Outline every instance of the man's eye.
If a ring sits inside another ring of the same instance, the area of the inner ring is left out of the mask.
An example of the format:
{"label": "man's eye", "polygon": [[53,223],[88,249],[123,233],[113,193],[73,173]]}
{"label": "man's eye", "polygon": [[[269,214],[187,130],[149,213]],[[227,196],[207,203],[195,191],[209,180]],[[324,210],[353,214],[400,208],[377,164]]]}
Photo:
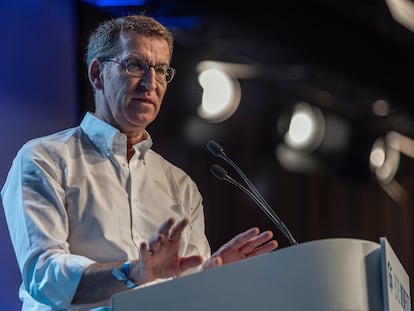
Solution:
{"label": "man's eye", "polygon": [[131,70],[145,70],[146,66],[144,62],[137,62],[136,61],[128,63],[128,69]]}
{"label": "man's eye", "polygon": [[157,66],[159,67],[155,67],[155,69],[158,75],[159,74],[165,75],[167,70],[167,69],[161,66]]}

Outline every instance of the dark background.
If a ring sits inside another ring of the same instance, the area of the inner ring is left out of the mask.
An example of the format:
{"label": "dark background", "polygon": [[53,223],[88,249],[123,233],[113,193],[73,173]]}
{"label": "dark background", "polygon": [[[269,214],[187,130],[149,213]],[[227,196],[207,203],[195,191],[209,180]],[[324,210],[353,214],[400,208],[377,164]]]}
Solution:
{"label": "dark background", "polygon": [[[296,0],[269,5],[265,0],[243,5],[238,2],[210,1],[204,5],[189,1],[162,2],[152,0],[144,7],[107,8],[96,15],[94,10],[81,5],[80,16],[80,33],[85,41],[87,30],[102,18],[145,10],[148,14],[159,18],[175,32],[176,44],[172,66],[178,69],[176,77],[170,86],[160,116],[149,129],[155,142],[154,148],[190,174],[198,184],[204,196],[208,236],[214,250],[237,233],[252,226],[273,230],[282,248],[289,245],[287,240],[245,194],[231,185],[217,179],[208,172],[211,164],[218,163],[226,168],[233,177],[238,176],[225,162],[212,156],[205,148],[210,138],[220,143],[228,155],[245,170],[247,174],[299,242],[338,237],[364,239],[378,242],[381,236],[388,239],[410,276],[414,271],[412,219],[413,159],[404,157],[396,178],[404,194],[402,199],[396,199],[385,191],[374,178],[369,167],[369,153],[375,140],[392,130],[414,138],[412,118],[414,33],[393,19],[385,1],[331,1],[327,0],[303,1]],[[275,150],[281,139],[277,132],[277,121],[281,114],[299,101],[306,101],[343,120],[350,128],[350,143],[343,151],[332,154],[314,153],[323,169],[311,172],[293,172],[283,168],[275,157]],[[201,90],[196,81],[195,65],[202,59],[210,59],[255,65],[264,68],[262,74],[253,79],[241,79],[242,98],[238,111],[226,122],[212,124],[199,119],[196,114],[200,99]],[[378,99],[384,99],[390,104],[389,116],[379,117],[372,112],[372,103]],[[81,94],[86,94],[83,109],[92,109],[89,87],[86,83]],[[191,19],[192,23],[182,23]]]}
{"label": "dark background", "polygon": [[[362,239],[378,242],[380,237],[387,237],[410,277],[414,274],[412,189],[414,180],[413,159],[405,157],[397,177],[405,195],[404,200],[396,201],[373,177],[369,168],[369,153],[374,140],[393,130],[413,138],[413,69],[414,33],[393,19],[385,1],[365,0],[361,1],[297,0],[269,4],[265,1],[244,4],[230,1],[150,1],[145,6],[99,7],[79,1],[64,1],[32,5],[50,21],[45,24],[28,13],[22,17],[22,12],[33,10],[28,1],[24,7],[10,4],[4,12],[21,17],[27,26],[19,28],[11,17],[7,34],[20,44],[11,45],[10,51],[17,50],[15,58],[21,60],[33,55],[33,47],[42,47],[30,65],[39,68],[37,74],[14,76],[16,94],[21,94],[22,86],[35,88],[37,92],[20,102],[41,101],[34,106],[17,105],[16,95],[4,86],[0,91],[1,106],[5,107],[2,122],[9,153],[3,152],[3,176],[19,145],[28,138],[77,124],[86,110],[93,110],[93,101],[83,62],[87,37],[97,24],[108,17],[143,11],[158,18],[174,31],[176,42],[172,66],[177,69],[177,75],[169,87],[159,118],[148,128],[154,141],[154,149],[190,174],[197,183],[204,197],[207,231],[213,250],[241,231],[253,226],[273,230],[281,248],[290,246],[286,239],[247,196],[229,184],[218,180],[209,173],[210,164],[219,163],[237,180],[237,173],[223,161],[212,156],[205,147],[210,138],[222,144],[226,153],[243,169],[299,242],[340,237]],[[312,155],[324,169],[312,172],[295,172],[285,169],[276,158],[275,149],[282,139],[277,131],[277,118],[299,101],[306,101],[344,120],[350,126],[350,143],[342,152],[331,154],[316,153]],[[239,109],[231,118],[222,123],[209,123],[199,119],[196,113],[199,104],[201,91],[196,79],[195,65],[203,58],[255,65],[263,69],[257,78],[240,80],[242,97]],[[10,267],[10,284],[17,286],[20,281],[3,220],[2,233],[4,246],[8,253],[4,263]],[[372,111],[372,102],[383,98],[390,103],[390,115],[378,118]],[[4,300],[12,305],[18,289],[10,285]],[[9,133],[17,124],[20,135],[11,140]],[[17,61],[6,71],[10,76],[23,61]],[[20,112],[11,115],[9,102],[14,107],[26,107]],[[22,115],[31,120],[29,124],[21,121]],[[65,77],[67,81],[56,80],[55,76]],[[38,96],[41,89],[49,96]],[[61,111],[54,111],[52,107],[60,107]],[[63,16],[56,18],[56,12]]]}

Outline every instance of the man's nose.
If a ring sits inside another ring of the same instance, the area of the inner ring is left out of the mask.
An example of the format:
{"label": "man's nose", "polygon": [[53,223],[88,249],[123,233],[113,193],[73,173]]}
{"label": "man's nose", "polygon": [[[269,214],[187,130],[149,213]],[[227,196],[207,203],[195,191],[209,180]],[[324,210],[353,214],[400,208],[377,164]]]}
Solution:
{"label": "man's nose", "polygon": [[140,85],[144,87],[148,90],[152,90],[156,88],[157,84],[155,77],[155,72],[154,68],[149,68],[149,69],[142,77],[140,83]]}

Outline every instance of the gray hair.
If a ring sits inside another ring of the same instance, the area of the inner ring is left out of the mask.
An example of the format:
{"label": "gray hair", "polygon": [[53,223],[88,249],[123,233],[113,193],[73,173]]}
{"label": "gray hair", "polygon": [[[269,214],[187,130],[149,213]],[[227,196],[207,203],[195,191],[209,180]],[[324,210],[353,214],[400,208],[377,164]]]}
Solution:
{"label": "gray hair", "polygon": [[87,69],[94,58],[112,57],[119,52],[119,38],[121,33],[127,31],[132,31],[148,37],[154,37],[166,40],[170,49],[170,58],[172,57],[173,47],[173,35],[165,26],[153,18],[145,15],[130,15],[128,16],[120,17],[106,21],[100,24],[90,36],[85,57]]}

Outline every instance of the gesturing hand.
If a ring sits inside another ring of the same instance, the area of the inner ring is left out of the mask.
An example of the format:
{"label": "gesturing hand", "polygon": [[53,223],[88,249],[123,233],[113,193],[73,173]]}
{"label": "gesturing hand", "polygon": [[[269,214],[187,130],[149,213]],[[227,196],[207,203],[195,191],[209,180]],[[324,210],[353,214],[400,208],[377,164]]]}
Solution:
{"label": "gesturing hand", "polygon": [[279,247],[277,241],[272,239],[274,234],[270,231],[261,232],[258,228],[254,227],[239,234],[222,246],[207,260],[203,263],[203,269],[208,269],[230,263],[247,258],[267,253]]}
{"label": "gesturing hand", "polygon": [[158,233],[150,238],[147,245],[145,242],[140,244],[140,259],[138,263],[134,265],[130,272],[130,276],[137,284],[141,284],[152,281],[159,278],[167,278],[176,276],[191,268],[199,266],[204,259],[200,256],[179,257],[181,234],[188,223],[188,219],[183,219],[174,225],[175,219],[169,218],[159,228]]}

